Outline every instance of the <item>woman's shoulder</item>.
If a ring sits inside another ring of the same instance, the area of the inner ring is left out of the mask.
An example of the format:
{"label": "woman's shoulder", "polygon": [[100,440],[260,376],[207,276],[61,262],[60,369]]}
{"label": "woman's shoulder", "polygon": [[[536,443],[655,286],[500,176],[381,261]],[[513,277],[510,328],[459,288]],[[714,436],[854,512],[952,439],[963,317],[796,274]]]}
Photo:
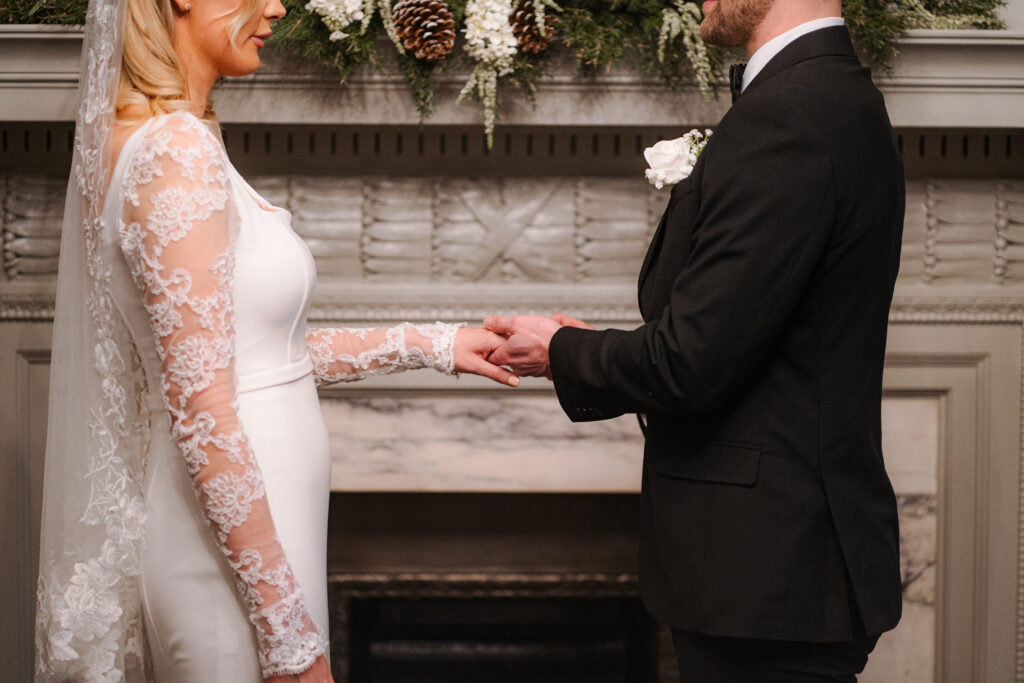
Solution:
{"label": "woman's shoulder", "polygon": [[155,163],[187,166],[199,163],[227,163],[226,153],[219,135],[210,123],[186,111],[178,111],[156,116],[146,120],[131,133],[139,138],[131,145],[126,144],[123,152],[129,152],[128,167]]}
{"label": "woman's shoulder", "polygon": [[161,115],[145,121],[130,134],[137,139],[129,138],[120,153],[127,156],[119,178],[125,198],[135,204],[142,186],[172,184],[223,184],[228,182],[228,160],[220,138],[207,122],[188,112],[180,111]]}
{"label": "woman's shoulder", "polygon": [[154,117],[143,124],[146,128],[144,139],[148,144],[144,146],[156,145],[158,150],[162,151],[186,148],[193,148],[198,152],[220,156],[223,150],[220,138],[209,121],[201,119],[188,111],[177,111]]}

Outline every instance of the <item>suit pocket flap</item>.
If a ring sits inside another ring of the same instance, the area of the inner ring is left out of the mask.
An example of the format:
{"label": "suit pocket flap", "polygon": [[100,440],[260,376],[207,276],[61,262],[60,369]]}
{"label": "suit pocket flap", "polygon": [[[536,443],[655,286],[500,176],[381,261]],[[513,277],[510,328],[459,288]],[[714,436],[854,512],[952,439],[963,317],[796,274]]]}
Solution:
{"label": "suit pocket flap", "polygon": [[682,453],[678,452],[664,453],[654,460],[654,468],[657,473],[669,477],[708,482],[752,486],[757,480],[761,450],[758,446],[713,442],[701,447],[694,452]]}

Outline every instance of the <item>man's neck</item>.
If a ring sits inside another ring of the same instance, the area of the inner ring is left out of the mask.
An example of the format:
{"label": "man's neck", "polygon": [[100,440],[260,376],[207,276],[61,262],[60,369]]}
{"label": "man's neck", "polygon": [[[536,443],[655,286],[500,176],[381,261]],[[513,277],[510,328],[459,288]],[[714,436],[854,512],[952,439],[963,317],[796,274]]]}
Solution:
{"label": "man's neck", "polygon": [[841,16],[841,5],[840,0],[819,0],[815,2],[798,2],[787,0],[775,0],[765,17],[753,32],[744,47],[748,58],[767,42],[780,35],[802,24],[817,19]]}

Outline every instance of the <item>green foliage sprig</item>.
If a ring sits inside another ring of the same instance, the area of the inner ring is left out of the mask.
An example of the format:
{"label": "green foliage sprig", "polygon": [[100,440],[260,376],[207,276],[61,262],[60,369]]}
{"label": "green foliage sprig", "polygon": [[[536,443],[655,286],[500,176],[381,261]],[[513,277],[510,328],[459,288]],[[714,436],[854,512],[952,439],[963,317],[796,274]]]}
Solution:
{"label": "green foliage sprig", "polygon": [[88,4],[87,0],[7,0],[0,4],[0,24],[37,24],[82,25],[85,21]]}
{"label": "green foliage sprig", "polygon": [[863,56],[874,66],[888,72],[897,53],[896,40],[906,31],[912,29],[1005,29],[1005,23],[998,17],[997,10],[1006,4],[1005,0],[903,0],[897,3],[886,0],[843,0],[843,15],[855,44]]}

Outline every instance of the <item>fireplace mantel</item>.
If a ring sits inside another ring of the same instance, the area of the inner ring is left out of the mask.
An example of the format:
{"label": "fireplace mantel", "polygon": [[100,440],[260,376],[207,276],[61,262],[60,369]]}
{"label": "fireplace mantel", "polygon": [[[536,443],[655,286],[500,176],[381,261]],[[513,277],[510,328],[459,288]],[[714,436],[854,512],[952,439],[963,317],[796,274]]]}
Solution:
{"label": "fireplace mantel", "polygon": [[[1018,128],[1023,126],[1024,96],[1024,31],[958,31],[914,30],[898,41],[899,53],[891,73],[877,75],[895,127]],[[337,86],[329,73],[302,61],[267,49],[264,68],[251,77],[224,81],[215,95],[220,118],[227,123],[292,123],[346,125],[408,125],[420,122],[401,76],[359,72],[346,87]],[[644,80],[622,68],[583,82],[577,79],[570,63],[558,61],[551,74],[542,81],[535,108],[512,90],[503,97],[498,124],[521,126],[610,126],[711,125],[718,121],[728,106],[728,97],[705,99],[692,87],[675,93],[655,80]],[[0,121],[72,121],[75,117],[82,32],[78,28],[35,25],[0,25]],[[472,125],[481,122],[480,108],[472,103],[454,104],[466,76],[450,73],[439,78],[436,114],[425,123],[429,125]]]}

